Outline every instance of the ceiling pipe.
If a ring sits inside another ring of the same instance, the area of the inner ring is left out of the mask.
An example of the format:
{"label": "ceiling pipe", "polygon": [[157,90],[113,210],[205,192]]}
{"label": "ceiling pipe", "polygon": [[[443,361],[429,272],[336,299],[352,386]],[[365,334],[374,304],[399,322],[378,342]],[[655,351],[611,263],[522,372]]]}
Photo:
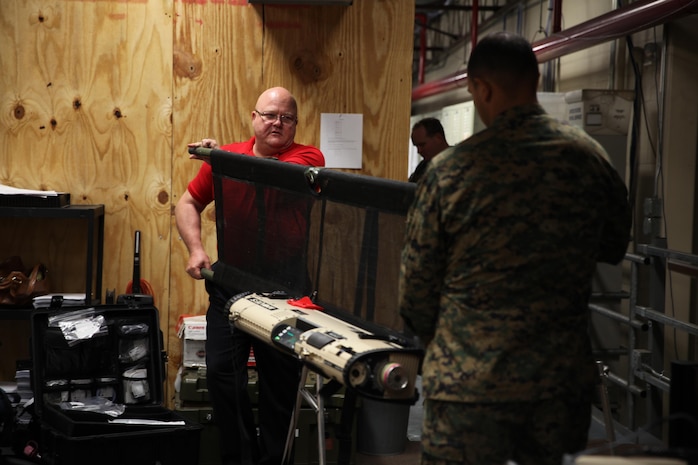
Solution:
{"label": "ceiling pipe", "polygon": [[479,0],[472,0],[471,23],[471,51],[473,47],[474,48],[477,42],[478,34],[478,28],[479,20],[478,22],[479,8]]}
{"label": "ceiling pipe", "polygon": [[[544,62],[649,28],[698,12],[698,0],[640,0],[629,5],[610,12],[550,36],[532,44],[540,64]],[[468,72],[462,71],[438,80],[420,85],[414,88],[412,92],[412,101],[416,101],[421,99],[464,87]]]}
{"label": "ceiling pipe", "polygon": [[553,17],[552,32],[553,34],[557,33],[561,31],[562,7],[562,0],[554,0],[553,9]]}

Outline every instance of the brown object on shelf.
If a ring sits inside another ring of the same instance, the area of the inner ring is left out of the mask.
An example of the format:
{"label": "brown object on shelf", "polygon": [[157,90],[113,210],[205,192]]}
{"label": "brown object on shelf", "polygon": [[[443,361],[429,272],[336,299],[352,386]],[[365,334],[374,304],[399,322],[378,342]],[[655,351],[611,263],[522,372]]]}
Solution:
{"label": "brown object on shelf", "polygon": [[30,305],[33,298],[40,295],[44,295],[50,293],[50,286],[48,276],[48,271],[42,263],[36,263],[31,270],[27,270],[19,256],[11,256],[0,264],[0,305],[7,306],[23,306]]}

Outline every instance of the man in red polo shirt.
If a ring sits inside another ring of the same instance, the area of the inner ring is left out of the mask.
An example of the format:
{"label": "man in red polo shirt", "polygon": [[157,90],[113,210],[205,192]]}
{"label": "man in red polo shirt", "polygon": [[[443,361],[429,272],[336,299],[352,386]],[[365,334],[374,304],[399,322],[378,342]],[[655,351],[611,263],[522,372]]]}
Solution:
{"label": "man in red polo shirt", "polygon": [[[227,301],[236,294],[250,289],[225,288],[207,280],[206,285],[210,303],[207,313],[207,336],[206,347],[207,383],[215,420],[220,432],[222,465],[241,464],[280,464],[295,402],[301,366],[296,361],[264,343],[257,344],[250,336],[240,331],[232,330],[224,308]],[[259,97],[251,116],[254,136],[247,141],[220,146],[221,150],[242,154],[310,166],[324,166],[324,157],[316,147],[294,143],[298,118],[296,100],[288,90],[280,87],[266,89]],[[201,212],[214,198],[213,178],[210,164],[204,163],[177,204],[175,211],[177,228],[190,253],[185,271],[192,277],[201,280],[201,268],[216,269],[201,242]],[[287,234],[286,239],[305,237],[305,220],[301,211],[293,208],[285,208],[282,196],[277,192],[267,192],[267,195],[277,195],[276,202],[265,201],[276,211],[267,213],[267,217],[298,234]],[[254,189],[241,189],[232,200],[226,197],[226,216],[230,215],[237,222],[257,222],[253,199]],[[253,345],[259,380],[259,442],[257,438],[252,408],[247,389],[247,362],[251,343]],[[277,258],[285,258],[278,244],[265,243],[264,253]],[[244,266],[247,251],[244,244],[240,244],[234,255],[235,265]],[[188,146],[218,148],[217,142],[212,139],[204,139]],[[285,251],[296,249],[287,242],[283,246]]]}

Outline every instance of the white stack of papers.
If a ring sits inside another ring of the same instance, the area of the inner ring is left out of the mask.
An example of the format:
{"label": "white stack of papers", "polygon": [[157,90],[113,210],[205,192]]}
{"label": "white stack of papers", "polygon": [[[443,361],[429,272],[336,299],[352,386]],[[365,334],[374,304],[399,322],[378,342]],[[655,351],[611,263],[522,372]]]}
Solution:
{"label": "white stack of papers", "polygon": [[33,308],[48,308],[50,305],[53,297],[56,296],[62,297],[62,307],[80,306],[85,305],[85,293],[53,293],[35,297],[33,299]]}
{"label": "white stack of papers", "polygon": [[20,195],[29,196],[50,197],[54,197],[59,194],[55,191],[32,190],[28,189],[17,188],[0,184],[0,195]]}

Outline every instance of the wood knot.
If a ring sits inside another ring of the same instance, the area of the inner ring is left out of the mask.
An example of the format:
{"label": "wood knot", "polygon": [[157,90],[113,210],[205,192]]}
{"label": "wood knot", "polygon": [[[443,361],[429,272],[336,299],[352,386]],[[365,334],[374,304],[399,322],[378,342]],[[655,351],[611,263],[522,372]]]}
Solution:
{"label": "wood knot", "polygon": [[178,76],[189,79],[194,79],[201,75],[203,66],[201,59],[189,51],[184,49],[180,45],[175,45],[175,49],[173,53],[173,65],[175,74]]}
{"label": "wood knot", "polygon": [[169,201],[169,194],[165,191],[160,191],[158,194],[158,200],[160,204],[164,205],[168,203]]}
{"label": "wood knot", "polygon": [[310,83],[326,80],[330,74],[330,61],[321,56],[319,56],[308,50],[304,50],[299,52],[296,56],[291,59],[291,70],[300,77],[303,82]]}

